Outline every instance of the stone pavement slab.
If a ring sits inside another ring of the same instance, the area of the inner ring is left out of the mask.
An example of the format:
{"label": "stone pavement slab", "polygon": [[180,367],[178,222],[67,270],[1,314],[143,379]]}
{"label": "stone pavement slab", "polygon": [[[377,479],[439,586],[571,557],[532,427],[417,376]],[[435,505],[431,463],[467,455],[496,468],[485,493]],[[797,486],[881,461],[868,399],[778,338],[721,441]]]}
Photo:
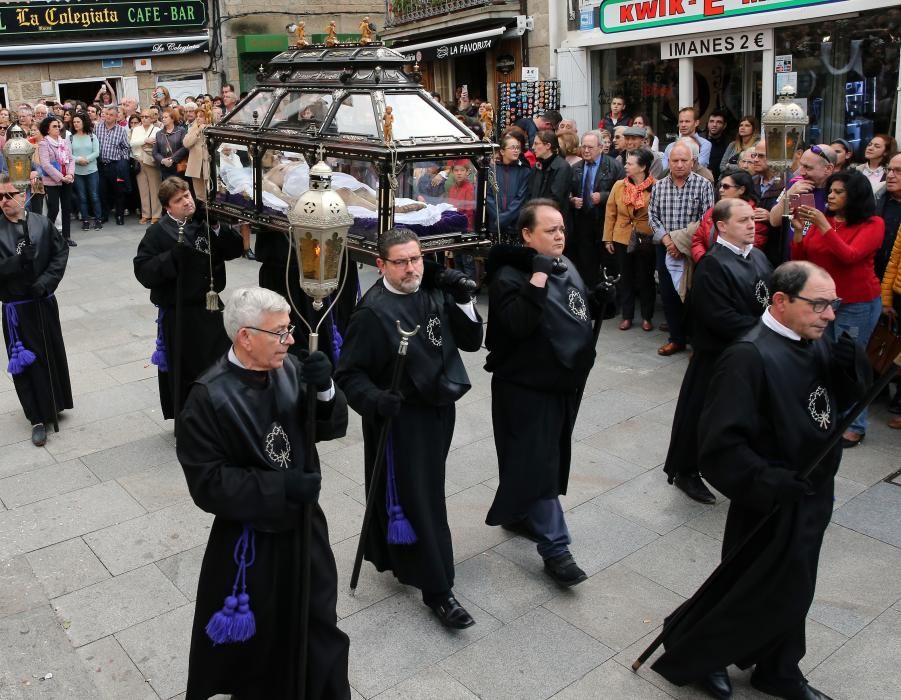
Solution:
{"label": "stone pavement slab", "polygon": [[[34,698],[45,700],[92,700],[98,697],[98,691],[89,672],[77,655],[49,606],[41,606],[0,620],[0,697],[4,700],[30,700]],[[53,674],[51,679],[43,681],[38,679],[49,673]]]}
{"label": "stone pavement slab", "polygon": [[[844,451],[838,474],[847,479],[869,486],[881,481],[887,476],[901,468],[901,450],[896,450],[890,453],[875,448],[868,442],[856,448]],[[897,436],[894,441],[896,449],[899,443]],[[892,437],[897,435],[897,430]]]}
{"label": "stone pavement slab", "polygon": [[665,460],[670,440],[670,435],[645,414],[642,414],[605,429],[585,439],[585,443],[646,469],[650,469],[662,464]]}
{"label": "stone pavement slab", "polygon": [[46,448],[58,462],[73,459],[98,451],[126,444],[137,438],[159,434],[159,426],[141,412],[137,412],[114,416],[61,431],[59,435],[53,435],[48,441]]}
{"label": "stone pavement slab", "polygon": [[833,522],[891,545],[901,548],[901,518],[897,517],[901,509],[901,489],[896,485],[884,482],[879,482],[845,504],[833,517]]}
{"label": "stone pavement slab", "polygon": [[51,497],[74,491],[99,483],[99,481],[83,463],[76,459],[65,462],[51,464],[26,473],[13,476],[0,480],[0,499],[9,510]]}
{"label": "stone pavement slab", "polygon": [[149,512],[157,510],[190,500],[190,495],[181,465],[176,460],[156,466],[144,471],[121,477],[117,480],[125,490]]}
{"label": "stone pavement slab", "polygon": [[631,700],[668,700],[671,696],[611,659],[596,668],[571,685],[553,696],[554,700],[597,700],[601,698],[621,698]]}
{"label": "stone pavement slab", "polygon": [[46,606],[48,602],[48,597],[25,556],[20,556],[0,561],[0,617],[5,617],[26,611],[36,607]]}
{"label": "stone pavement slab", "polygon": [[205,543],[156,562],[156,565],[165,576],[185,595],[188,600],[193,602],[196,598],[197,587],[204,554],[206,549]]}
{"label": "stone pavement slab", "polygon": [[43,586],[49,598],[55,598],[110,578],[110,573],[86,544],[80,536],[31,552],[26,556],[36,577]]}
{"label": "stone pavement slab", "polygon": [[439,666],[463,684],[479,697],[488,700],[520,700],[524,698],[545,698],[564,688],[613,655],[612,651],[575,627],[543,608],[539,607],[442,661]]}
{"label": "stone pavement slab", "polygon": [[[5,445],[0,448],[0,478],[5,478],[36,469],[40,467],[55,464],[53,456],[44,448],[37,448],[31,443],[30,436],[28,440]],[[22,422],[27,424],[23,416]]]}
{"label": "stone pavement slab", "polygon": [[683,525],[626,558],[623,562],[627,567],[686,598],[692,595],[720,561],[720,543],[713,539]]}
{"label": "stone pavement slab", "polygon": [[477,700],[478,697],[440,668],[432,666],[390,689],[374,697],[380,700],[409,700],[413,698],[420,700]]}
{"label": "stone pavement slab", "polygon": [[176,461],[176,453],[173,445],[166,440],[158,433],[135,439],[124,444],[95,452],[82,457],[81,461],[102,481],[111,480],[168,462]]}
{"label": "stone pavement slab", "polygon": [[573,443],[568,487],[567,494],[561,497],[563,508],[568,511],[624,483],[643,472],[643,468],[590,445],[585,441]]}
{"label": "stone pavement slab", "polygon": [[[377,572],[374,566],[364,560],[355,594],[351,595],[349,589],[350,577],[359,537],[355,536],[332,546],[337,566],[338,582],[337,615],[342,619],[399,593],[406,594],[412,590],[399,583],[390,572]],[[412,601],[412,605],[420,605],[419,601]]]}
{"label": "stone pavement slab", "polygon": [[161,572],[155,565],[148,565],[55,599],[53,603],[74,646],[81,646],[116,632],[128,629],[142,622],[184,605],[188,601]]}
{"label": "stone pavement slab", "polygon": [[188,665],[188,654],[190,646],[190,635],[194,613],[194,604],[187,604],[123,630],[114,636],[159,697],[165,699],[173,697],[186,688]]}
{"label": "stone pavement slab", "polygon": [[93,673],[92,680],[98,691],[97,700],[117,700],[124,698],[131,700],[158,700],[158,696],[113,636],[109,636],[81,647],[76,651],[89,673]]}
{"label": "stone pavement slab", "polygon": [[479,484],[447,498],[448,523],[450,527],[453,542],[454,562],[459,563],[485,550],[510,538],[511,534],[499,527],[492,527],[485,524],[485,517],[494,499],[495,491],[483,485]]}

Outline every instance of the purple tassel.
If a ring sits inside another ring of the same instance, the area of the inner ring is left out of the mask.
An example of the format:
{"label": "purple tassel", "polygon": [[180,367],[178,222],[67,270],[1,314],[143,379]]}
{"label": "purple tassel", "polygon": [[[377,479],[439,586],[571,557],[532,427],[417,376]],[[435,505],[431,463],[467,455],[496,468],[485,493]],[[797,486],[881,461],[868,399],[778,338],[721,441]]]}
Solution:
{"label": "purple tassel", "polygon": [[19,321],[16,306],[23,303],[32,303],[30,299],[18,302],[12,302],[4,304],[10,343],[8,350],[9,360],[7,370],[11,375],[18,375],[23,373],[27,367],[34,363],[37,359],[36,354],[26,348],[19,337]]}
{"label": "purple tassel", "polygon": [[[233,558],[238,567],[231,594],[225,598],[223,608],[214,614],[204,630],[214,645],[245,642],[256,634],[255,616],[249,606],[250,598],[246,591],[246,571],[255,561],[255,532],[248,526],[244,526],[242,533],[236,542]],[[241,588],[240,595],[238,591],[239,584]],[[248,562],[248,550],[250,557]]]}
{"label": "purple tassel", "polygon": [[338,329],[335,319],[334,307],[329,312],[332,334],[332,341],[333,359],[336,364],[340,357],[342,346],[343,348],[343,338]]}
{"label": "purple tassel", "polygon": [[155,350],[151,357],[151,363],[159,368],[159,372],[168,372],[167,356],[166,352],[163,327],[163,321],[165,314],[164,308],[158,306],[158,315],[156,321],[158,328]]}
{"label": "purple tassel", "polygon": [[409,545],[417,542],[417,536],[411,524],[407,518],[399,502],[396,484],[396,477],[393,446],[393,438],[389,432],[387,444],[386,456],[388,471],[388,481],[386,490],[387,500],[388,524],[387,540],[389,544],[402,545]]}

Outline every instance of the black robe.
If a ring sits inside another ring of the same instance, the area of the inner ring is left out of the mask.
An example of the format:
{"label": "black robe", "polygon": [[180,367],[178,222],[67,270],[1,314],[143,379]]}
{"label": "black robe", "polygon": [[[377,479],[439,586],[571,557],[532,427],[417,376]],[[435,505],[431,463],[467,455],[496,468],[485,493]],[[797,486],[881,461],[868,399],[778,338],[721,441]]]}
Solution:
{"label": "black robe", "polygon": [[500,480],[494,501],[485,521],[490,525],[506,524],[521,519],[534,502],[566,494],[570,466],[572,434],[585,382],[595,359],[595,344],[591,319],[597,312],[591,305],[585,286],[572,262],[564,257],[569,269],[564,275],[551,274],[545,289],[529,284],[534,249],[494,246],[488,261],[490,284],[489,312],[486,343],[489,352],[484,369],[492,373],[492,417]]}
{"label": "black robe", "polygon": [[[237,258],[243,253],[243,242],[239,232],[230,226],[222,225],[210,237],[201,204],[198,211],[185,227],[186,246],[178,247],[178,224],[167,214],[147,229],[133,262],[136,279],[151,291],[150,300],[162,311],[162,332],[167,358],[167,371],[158,371],[160,399],[164,419],[174,418],[174,397],[179,396],[179,405],[183,405],[192,382],[229,348],[230,342],[224,330],[221,311],[209,312],[205,307],[207,293],[210,289],[210,259],[207,251],[211,248],[214,290],[220,293],[226,284],[225,261]],[[182,316],[184,348],[175,348],[177,317],[176,309],[178,276],[183,273]],[[181,363],[180,387],[175,386],[175,362]]]}
{"label": "black robe", "polygon": [[698,264],[688,302],[688,317],[689,337],[694,351],[683,379],[672,426],[671,440],[664,468],[671,481],[677,475],[697,474],[697,457],[698,435],[707,429],[699,420],[710,379],[717,360],[725,349],[754,326],[769,303],[768,285],[772,267],[765,255],[754,247],[746,258],[715,242]]}
{"label": "black robe", "polygon": [[[804,471],[843,415],[865,391],[871,373],[863,349],[859,347],[856,367],[849,371],[833,360],[830,340],[793,341],[774,332],[760,322],[742,339],[726,350],[717,364],[701,416],[700,463],[702,475],[731,499],[723,543],[723,555],[729,554],[776,505],[773,479],[778,470]],[[843,451],[837,444],[811,476],[813,492],[777,509],[761,531],[732,563],[731,573],[703,599],[709,603],[697,606],[667,634],[664,653],[652,668],[678,686],[698,680],[714,670],[733,664],[744,668],[765,662],[785,669],[786,681],[802,682],[797,663],[804,654],[804,621],[814,595],[819,551],[832,511],[834,480]]]}
{"label": "black robe", "polygon": [[[294,607],[299,605],[301,590],[292,587],[295,566],[301,556],[299,536],[302,508],[287,499],[284,470],[305,468],[305,442],[306,386],[299,380],[301,361],[289,354],[282,369],[262,373],[242,369],[223,357],[195,382],[178,420],[177,452],[194,502],[202,509],[215,515],[199,578],[189,663],[187,700],[203,700],[215,694],[232,694],[255,700],[291,697],[287,690],[295,683],[299,648],[299,630],[292,627]],[[321,700],[350,698],[347,671],[349,638],[336,627],[337,573],[324,515],[317,504],[312,507],[312,537],[307,698]],[[247,591],[258,629],[247,642],[213,645],[204,628],[231,591],[237,569],[232,552],[245,524],[254,528],[256,559],[247,570]],[[333,400],[317,402],[316,441],[343,437],[347,426],[347,405],[343,394],[338,389]],[[318,454],[314,462],[307,471],[319,471]]]}
{"label": "black robe", "polygon": [[[296,325],[295,342],[288,351],[298,355],[308,350],[308,330],[300,316],[314,327],[334,297],[324,300],[324,309],[318,312],[312,308],[312,299],[301,290],[295,249],[289,248],[287,235],[276,232],[263,232],[257,235],[255,254],[261,265],[259,273],[259,285],[280,294],[291,302],[291,322]],[[335,366],[339,357],[348,321],[359,296],[359,281],[356,263],[349,259],[342,273],[343,287],[337,302],[319,328],[319,349],[327,354]],[[286,283],[286,263],[289,267],[287,277],[290,287],[290,295]]]}
{"label": "black robe", "polygon": [[416,293],[403,295],[393,293],[379,280],[365,295],[352,314],[335,378],[346,394],[350,406],[363,417],[366,486],[368,495],[376,448],[385,419],[377,413],[379,393],[389,388],[400,338],[394,322],[398,319],[406,331],[420,325],[419,333],[411,339],[399,389],[405,398],[400,414],[393,419],[391,431],[395,464],[398,500],[418,539],[414,545],[396,545],[387,543],[388,516],[386,506],[387,468],[376,487],[374,516],[365,541],[365,556],[380,571],[391,570],[400,582],[431,593],[449,592],[454,582],[453,550],[445,503],[445,463],[453,435],[456,401],[470,389],[470,382],[458,350],[474,352],[480,349],[483,335],[481,321],[473,321],[441,290],[422,287]]}
{"label": "black robe", "polygon": [[29,213],[27,218],[29,237],[36,253],[34,265],[22,266],[20,255],[24,242],[24,225],[20,222],[13,222],[0,215],[0,299],[3,303],[3,330],[4,344],[9,352],[11,340],[10,314],[14,312],[18,319],[17,335],[24,347],[36,355],[36,360],[21,373],[11,376],[25,415],[32,424],[53,422],[60,411],[74,407],[65,348],[62,334],[57,301],[53,295],[61,281],[67,265],[69,249],[61,235],[47,218],[39,214]]}

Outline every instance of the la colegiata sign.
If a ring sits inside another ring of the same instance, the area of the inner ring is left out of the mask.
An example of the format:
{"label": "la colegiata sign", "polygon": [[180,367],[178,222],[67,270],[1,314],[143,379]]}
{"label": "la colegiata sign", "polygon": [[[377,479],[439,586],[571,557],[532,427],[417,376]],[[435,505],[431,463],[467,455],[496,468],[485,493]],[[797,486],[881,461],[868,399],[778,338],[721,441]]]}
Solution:
{"label": "la colegiata sign", "polygon": [[772,11],[797,9],[810,6],[828,4],[836,0],[603,0],[600,7],[600,27],[602,32],[613,33],[632,31],[717,19],[726,19],[747,15]]}
{"label": "la colegiata sign", "polygon": [[201,0],[151,0],[142,2],[133,0],[102,2],[67,2],[42,1],[17,4],[0,4],[0,41],[14,37],[20,40],[24,36],[68,34],[74,33],[89,34],[112,30],[172,30],[205,27],[207,23],[206,4]]}

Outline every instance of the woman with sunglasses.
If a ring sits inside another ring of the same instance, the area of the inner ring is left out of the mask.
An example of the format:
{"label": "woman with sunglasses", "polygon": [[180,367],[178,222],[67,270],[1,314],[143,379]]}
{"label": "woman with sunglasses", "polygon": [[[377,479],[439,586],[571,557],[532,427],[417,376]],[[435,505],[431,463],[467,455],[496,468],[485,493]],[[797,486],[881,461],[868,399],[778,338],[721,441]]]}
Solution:
{"label": "woman with sunglasses", "polygon": [[70,235],[70,219],[71,197],[75,175],[74,170],[74,163],[70,146],[66,139],[61,135],[62,123],[57,116],[47,116],[39,125],[40,132],[43,137],[38,147],[39,161],[43,172],[42,181],[45,190],[47,207],[47,218],[54,223],[62,208],[61,233],[69,246],[76,246]]}
{"label": "woman with sunglasses", "polygon": [[[766,244],[769,231],[768,221],[769,211],[756,206],[760,197],[756,186],[751,175],[743,170],[737,169],[733,166],[727,166],[725,173],[721,176],[716,200],[734,198],[748,202],[755,211],[755,238],[754,247],[763,249]],[[692,239],[691,252],[693,261],[697,263],[710,248],[715,240],[715,234],[713,230],[712,218],[713,206],[704,214]]]}
{"label": "woman with sunglasses", "polygon": [[[882,312],[881,285],[874,272],[874,258],[882,243],[884,232],[884,221],[875,215],[875,202],[869,180],[855,169],[832,174],[827,182],[827,213],[805,206],[799,206],[793,221],[794,237],[792,247],[792,259],[810,261],[824,268],[834,279],[837,293],[842,302],[828,331],[836,341],[845,332],[865,347]],[[842,446],[848,448],[858,445],[866,436],[867,414],[864,410],[843,435]]]}

